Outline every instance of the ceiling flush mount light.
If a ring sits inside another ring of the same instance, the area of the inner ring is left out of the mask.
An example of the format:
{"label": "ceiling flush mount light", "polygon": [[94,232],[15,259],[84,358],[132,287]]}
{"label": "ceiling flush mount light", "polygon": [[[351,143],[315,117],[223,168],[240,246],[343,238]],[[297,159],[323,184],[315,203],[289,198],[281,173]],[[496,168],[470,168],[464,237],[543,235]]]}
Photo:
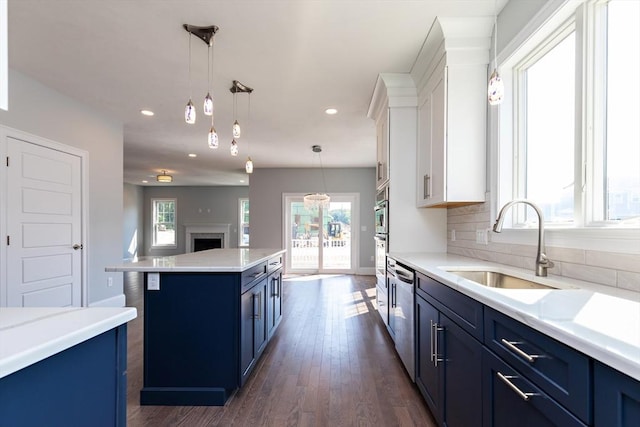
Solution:
{"label": "ceiling flush mount light", "polygon": [[310,193],[305,195],[303,199],[304,201],[304,205],[306,209],[316,209],[319,207],[326,208],[329,206],[330,198],[326,191],[326,184],[323,166],[320,153],[322,152],[322,147],[319,145],[313,145],[312,148],[313,153],[317,153],[320,161],[320,168],[321,170],[324,193]]}
{"label": "ceiling flush mount light", "polygon": [[204,100],[203,107],[204,115],[213,116],[213,99],[211,96],[211,74],[213,63],[213,38],[219,28],[215,25],[204,27],[195,26],[184,23],[183,27],[189,34],[189,100],[185,108],[185,121],[189,124],[194,124],[196,120],[196,112],[195,107],[192,101],[191,62],[191,39],[193,34],[207,44],[208,48],[208,92]]}
{"label": "ceiling flush mount light", "polygon": [[143,110],[140,110],[140,113],[145,116],[154,116],[154,112],[150,110],[145,109],[141,109]]}
{"label": "ceiling flush mount light", "polygon": [[162,170],[162,173],[156,176],[156,178],[157,182],[164,183],[171,183],[173,179],[173,177],[172,176],[167,174],[166,170]]}
{"label": "ceiling flush mount light", "polygon": [[325,111],[326,114],[329,115],[334,115],[338,113],[337,109],[333,108],[327,108]]}
{"label": "ceiling flush mount light", "polygon": [[504,84],[497,70],[497,39],[498,35],[497,14],[497,0],[494,4],[494,69],[490,77],[488,85],[488,101],[490,105],[498,105],[502,102],[504,95]]}

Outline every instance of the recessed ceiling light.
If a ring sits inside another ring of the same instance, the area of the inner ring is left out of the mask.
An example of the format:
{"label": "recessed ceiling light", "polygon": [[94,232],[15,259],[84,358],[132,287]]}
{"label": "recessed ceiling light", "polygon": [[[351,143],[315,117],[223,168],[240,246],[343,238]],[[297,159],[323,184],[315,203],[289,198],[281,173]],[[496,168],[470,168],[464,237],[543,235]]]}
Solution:
{"label": "recessed ceiling light", "polygon": [[144,183],[148,183],[148,180],[143,180],[140,182]]}
{"label": "recessed ceiling light", "polygon": [[188,156],[189,157],[193,158],[197,157],[197,154],[193,153],[189,153]]}
{"label": "recessed ceiling light", "polygon": [[239,181],[240,183],[244,183],[246,181],[244,179],[240,179]]}
{"label": "recessed ceiling light", "polygon": [[154,112],[150,110],[144,109],[143,109],[139,111],[142,115],[149,116],[154,116]]}
{"label": "recessed ceiling light", "polygon": [[334,115],[338,113],[337,109],[333,108],[327,108],[325,111],[325,113],[329,115]]}

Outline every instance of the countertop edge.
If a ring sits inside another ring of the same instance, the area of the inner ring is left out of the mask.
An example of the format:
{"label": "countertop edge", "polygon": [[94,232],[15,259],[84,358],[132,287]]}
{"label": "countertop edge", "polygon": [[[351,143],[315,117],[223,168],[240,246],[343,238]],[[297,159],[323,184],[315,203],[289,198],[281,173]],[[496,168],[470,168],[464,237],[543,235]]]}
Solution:
{"label": "countertop edge", "polygon": [[[62,322],[70,321],[80,323],[77,319],[69,319],[69,317],[77,317],[77,313],[83,310],[103,311],[104,315],[94,321],[83,325],[72,331],[60,335],[52,330],[46,330],[49,338],[22,351],[11,355],[0,360],[0,379],[90,339],[121,325],[137,317],[137,309],[132,307],[111,308],[77,308],[64,313]],[[55,322],[61,319],[56,319],[53,326],[50,319],[38,320],[43,328],[55,327]],[[49,326],[45,327],[43,322],[49,322]],[[26,324],[32,327],[36,322]],[[15,328],[24,327],[23,324]]]}
{"label": "countertop edge", "polygon": [[[476,292],[472,286],[466,286],[467,280],[451,280],[452,274],[441,268],[447,264],[451,266],[463,265],[464,264],[516,270],[524,270],[483,260],[441,253],[433,253],[433,262],[425,266],[423,261],[431,254],[395,253],[389,253],[388,255],[401,263],[422,273],[432,277],[445,285],[471,298],[564,344],[579,351],[592,358],[635,379],[640,381],[640,347],[638,347],[638,359],[633,359],[612,349],[596,344],[587,337],[572,332],[563,327],[563,321],[542,319],[516,307],[508,305],[504,298],[497,294],[491,297],[489,292],[483,292],[481,285],[474,285],[480,287]],[[598,294],[598,285],[585,283],[586,289]],[[575,290],[560,290],[560,292],[575,292]],[[570,284],[578,282],[570,279]]]}
{"label": "countertop edge", "polygon": [[[285,253],[287,249],[257,248],[252,251],[261,251],[267,254],[259,257],[246,263],[229,265],[206,265],[194,263],[194,265],[148,265],[147,262],[163,262],[178,259],[180,262],[188,257],[194,258],[198,253],[192,253],[169,256],[154,256],[144,257],[138,261],[134,261],[118,265],[105,267],[105,272],[157,272],[161,273],[176,272],[209,272],[213,273],[234,272],[242,272],[259,264],[275,256]],[[251,249],[234,248],[236,249],[227,249],[222,251],[235,251],[246,250],[251,251]],[[211,251],[219,251],[219,249],[215,249]]]}

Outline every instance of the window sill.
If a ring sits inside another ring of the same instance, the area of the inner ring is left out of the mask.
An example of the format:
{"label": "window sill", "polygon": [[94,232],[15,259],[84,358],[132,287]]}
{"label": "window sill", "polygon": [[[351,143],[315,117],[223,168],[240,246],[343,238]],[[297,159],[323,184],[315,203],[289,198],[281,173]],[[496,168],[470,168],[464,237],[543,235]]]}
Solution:
{"label": "window sill", "polygon": [[[545,228],[545,240],[547,246],[621,253],[640,254],[640,228],[583,227],[585,228]],[[491,242],[511,244],[526,244],[537,245],[538,228],[528,228],[508,229],[504,228],[502,233],[490,233]]]}

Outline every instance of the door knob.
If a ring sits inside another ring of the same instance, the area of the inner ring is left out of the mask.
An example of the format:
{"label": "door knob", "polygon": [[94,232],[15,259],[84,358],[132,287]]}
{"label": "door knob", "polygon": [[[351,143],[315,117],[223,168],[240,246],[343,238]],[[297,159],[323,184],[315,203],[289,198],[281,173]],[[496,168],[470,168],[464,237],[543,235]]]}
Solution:
{"label": "door knob", "polygon": [[75,250],[83,249],[83,245],[81,244],[74,244],[73,247],[74,251]]}

